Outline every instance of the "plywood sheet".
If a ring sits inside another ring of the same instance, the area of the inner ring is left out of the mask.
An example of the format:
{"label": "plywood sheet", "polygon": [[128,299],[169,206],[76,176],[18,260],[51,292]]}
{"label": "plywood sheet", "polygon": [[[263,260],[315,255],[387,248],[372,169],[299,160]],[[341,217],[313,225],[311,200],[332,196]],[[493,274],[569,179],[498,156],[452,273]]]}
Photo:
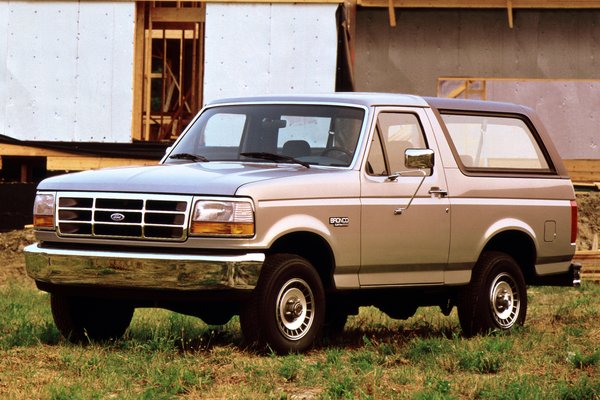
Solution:
{"label": "plywood sheet", "polygon": [[390,29],[387,9],[358,9],[357,22],[355,75],[357,90],[435,95],[437,78],[443,76],[460,76],[512,78],[600,79],[600,10],[514,10],[514,29],[509,29],[505,10],[397,9],[398,26]]}
{"label": "plywood sheet", "polygon": [[5,107],[0,109],[5,124],[1,133],[21,140],[96,141],[131,142],[131,114],[132,96],[133,24],[134,3],[96,2],[10,2],[0,12],[8,16],[0,16],[0,24],[4,17],[7,35],[6,56],[0,55],[0,64],[6,60]]}
{"label": "plywood sheet", "polygon": [[562,158],[569,159],[600,159],[600,81],[588,81],[510,80],[487,80],[487,100],[504,101],[527,105],[535,110],[551,136]]}
{"label": "plywood sheet", "polygon": [[224,4],[208,3],[206,13],[205,56],[204,101],[233,96],[299,92],[304,93],[333,92],[335,87],[337,44],[335,12],[338,5],[330,4]]}

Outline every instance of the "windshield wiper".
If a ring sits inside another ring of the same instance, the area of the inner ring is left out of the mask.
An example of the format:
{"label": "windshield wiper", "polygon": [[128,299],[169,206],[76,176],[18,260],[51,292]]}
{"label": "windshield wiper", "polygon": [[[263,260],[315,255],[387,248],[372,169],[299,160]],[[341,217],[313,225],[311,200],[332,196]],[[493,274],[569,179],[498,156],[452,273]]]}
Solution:
{"label": "windshield wiper", "polygon": [[188,153],[176,153],[178,154],[170,155],[169,158],[172,159],[177,159],[190,160],[196,162],[200,161],[201,162],[207,162],[211,161],[209,160],[205,157],[201,155],[196,155]]}
{"label": "windshield wiper", "polygon": [[239,154],[242,156],[268,160],[276,162],[286,162],[295,163],[303,166],[310,169],[310,164],[306,162],[297,159],[293,157],[274,153],[264,152],[244,152]]}

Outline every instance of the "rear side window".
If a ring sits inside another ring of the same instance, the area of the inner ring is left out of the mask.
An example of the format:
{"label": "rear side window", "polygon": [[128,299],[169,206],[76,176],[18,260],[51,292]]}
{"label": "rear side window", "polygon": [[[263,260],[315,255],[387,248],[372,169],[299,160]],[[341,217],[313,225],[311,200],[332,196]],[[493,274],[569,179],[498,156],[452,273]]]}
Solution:
{"label": "rear side window", "polygon": [[508,116],[474,115],[442,114],[443,119],[448,129],[451,139],[462,164],[466,169],[485,170],[536,172],[551,172],[551,167],[534,134],[529,127],[521,118]]}

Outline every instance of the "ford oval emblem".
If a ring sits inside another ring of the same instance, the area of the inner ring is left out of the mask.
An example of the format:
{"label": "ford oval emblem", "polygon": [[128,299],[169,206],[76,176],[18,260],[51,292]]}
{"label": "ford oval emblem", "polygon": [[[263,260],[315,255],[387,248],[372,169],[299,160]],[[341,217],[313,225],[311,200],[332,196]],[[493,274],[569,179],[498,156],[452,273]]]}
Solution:
{"label": "ford oval emblem", "polygon": [[125,215],[121,213],[114,213],[110,215],[111,220],[115,222],[120,222],[124,220],[125,219]]}

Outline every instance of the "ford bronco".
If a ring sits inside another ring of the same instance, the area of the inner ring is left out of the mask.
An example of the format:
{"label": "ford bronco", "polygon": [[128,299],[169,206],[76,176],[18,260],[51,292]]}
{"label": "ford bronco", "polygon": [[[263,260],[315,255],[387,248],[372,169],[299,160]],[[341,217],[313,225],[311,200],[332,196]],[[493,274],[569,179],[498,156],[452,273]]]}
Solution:
{"label": "ford bronco", "polygon": [[577,209],[572,183],[545,129],[530,108],[511,104],[386,94],[339,93],[315,96],[271,96],[219,100],[205,106],[156,166],[93,170],[50,178],[40,182],[34,206],[34,225],[38,243],[26,248],[26,270],[40,289],[49,292],[54,320],[60,332],[71,341],[112,339],[124,335],[136,307],[160,307],[195,316],[210,324],[223,324],[238,314],[246,341],[268,346],[280,353],[307,350],[323,332],[338,332],[361,305],[373,305],[397,320],[411,317],[419,306],[439,306],[446,315],[455,307],[465,336],[523,325],[527,313],[527,285],[577,286],[580,266],[572,263],[577,233]]}

